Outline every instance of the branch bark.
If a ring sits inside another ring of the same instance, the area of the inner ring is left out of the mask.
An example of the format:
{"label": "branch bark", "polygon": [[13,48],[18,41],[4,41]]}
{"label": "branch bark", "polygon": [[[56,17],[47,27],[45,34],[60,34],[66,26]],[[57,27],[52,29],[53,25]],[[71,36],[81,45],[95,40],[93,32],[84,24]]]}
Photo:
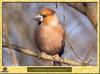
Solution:
{"label": "branch bark", "polygon": [[73,65],[78,66],[82,65],[80,64],[82,63],[76,62],[75,61],[65,58],[60,58],[60,60],[55,59],[57,60],[55,60],[51,55],[43,56],[43,55],[33,51],[30,49],[25,48],[17,46],[18,45],[11,44],[7,42],[3,42],[3,45],[1,46],[8,48],[10,45],[10,49],[11,47],[12,49],[25,54],[36,57],[40,59],[52,61],[60,62],[61,63],[70,65],[75,66]]}

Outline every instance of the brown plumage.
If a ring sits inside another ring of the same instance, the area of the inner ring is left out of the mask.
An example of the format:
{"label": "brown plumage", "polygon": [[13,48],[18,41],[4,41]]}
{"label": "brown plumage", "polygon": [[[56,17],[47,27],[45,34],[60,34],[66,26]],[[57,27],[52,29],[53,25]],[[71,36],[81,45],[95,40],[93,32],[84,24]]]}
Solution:
{"label": "brown plumage", "polygon": [[62,47],[64,46],[64,29],[60,23],[59,24],[59,20],[54,10],[47,8],[43,8],[45,9],[40,10],[40,14],[38,18],[37,16],[36,18],[39,22],[39,24],[36,29],[35,32],[35,38],[36,44],[38,48],[40,51],[45,53],[49,55],[54,55],[61,54],[62,50],[63,51]]}

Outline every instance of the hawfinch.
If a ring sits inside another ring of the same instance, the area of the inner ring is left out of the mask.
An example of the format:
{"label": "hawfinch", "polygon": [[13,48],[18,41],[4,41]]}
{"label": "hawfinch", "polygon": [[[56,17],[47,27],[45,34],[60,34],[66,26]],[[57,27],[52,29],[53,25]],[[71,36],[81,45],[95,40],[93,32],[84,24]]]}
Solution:
{"label": "hawfinch", "polygon": [[37,47],[41,52],[45,54],[54,56],[55,59],[60,59],[59,55],[60,57],[62,53],[64,49],[63,50],[64,46],[64,36],[65,34],[64,29],[60,23],[59,24],[59,20],[56,13],[55,12],[55,11],[49,8],[43,8],[42,10],[41,8],[39,15],[35,17],[35,21],[36,19],[38,21],[38,25],[36,29],[35,30],[35,40]]}

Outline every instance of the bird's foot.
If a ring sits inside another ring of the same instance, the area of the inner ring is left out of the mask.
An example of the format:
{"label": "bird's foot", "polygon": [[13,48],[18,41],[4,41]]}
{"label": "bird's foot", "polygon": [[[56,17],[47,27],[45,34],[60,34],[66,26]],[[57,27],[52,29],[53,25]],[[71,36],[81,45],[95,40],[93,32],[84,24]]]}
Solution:
{"label": "bird's foot", "polygon": [[51,56],[54,58],[52,59],[59,60],[61,59],[57,53],[56,55]]}
{"label": "bird's foot", "polygon": [[41,52],[41,57],[47,58],[46,57],[49,55],[44,52]]}
{"label": "bird's foot", "polygon": [[43,57],[48,56],[45,52],[41,52],[41,56]]}

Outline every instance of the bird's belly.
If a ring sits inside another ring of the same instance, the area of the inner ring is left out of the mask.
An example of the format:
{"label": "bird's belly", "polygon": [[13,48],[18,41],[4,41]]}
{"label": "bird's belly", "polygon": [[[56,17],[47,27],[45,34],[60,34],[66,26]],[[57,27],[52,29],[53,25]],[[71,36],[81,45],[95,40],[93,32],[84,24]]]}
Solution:
{"label": "bird's belly", "polygon": [[63,39],[62,34],[59,33],[59,32],[52,30],[40,30],[42,31],[38,31],[36,35],[36,42],[37,46],[39,49],[40,50],[43,52],[44,52],[50,55],[54,55],[60,52],[62,45],[62,41]]}

